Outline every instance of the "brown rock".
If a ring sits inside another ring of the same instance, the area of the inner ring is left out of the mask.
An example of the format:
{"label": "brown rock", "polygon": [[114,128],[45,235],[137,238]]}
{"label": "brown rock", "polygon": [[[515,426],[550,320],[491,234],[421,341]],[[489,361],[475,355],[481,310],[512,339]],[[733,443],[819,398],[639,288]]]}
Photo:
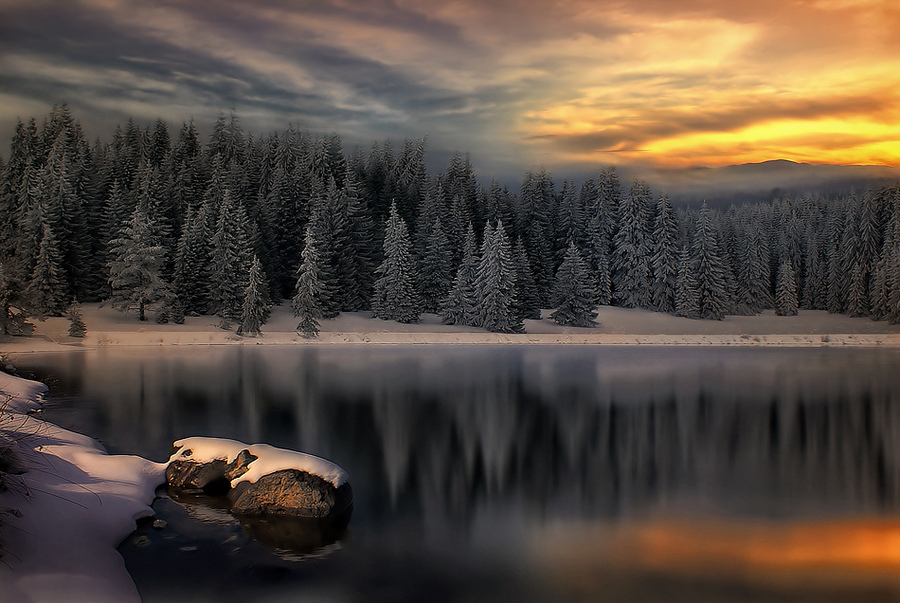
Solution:
{"label": "brown rock", "polygon": [[348,510],[352,500],[352,494],[347,483],[338,490],[330,483],[317,476],[295,469],[287,469],[263,476],[254,483],[240,482],[228,495],[233,502],[232,513],[247,515],[274,515],[298,517],[314,519],[330,519]]}
{"label": "brown rock", "polygon": [[177,460],[170,463],[166,469],[166,481],[168,486],[183,489],[221,490],[224,481],[225,492],[230,485],[225,477],[226,467],[225,461],[217,459],[207,463],[201,463],[190,460]]}

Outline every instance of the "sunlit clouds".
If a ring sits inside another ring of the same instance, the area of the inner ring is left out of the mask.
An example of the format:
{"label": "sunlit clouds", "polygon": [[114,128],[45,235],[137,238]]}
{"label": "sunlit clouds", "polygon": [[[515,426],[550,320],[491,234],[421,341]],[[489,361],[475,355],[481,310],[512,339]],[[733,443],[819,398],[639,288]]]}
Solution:
{"label": "sunlit clouds", "polygon": [[280,129],[290,122],[302,128],[340,133],[349,143],[364,145],[386,138],[429,136],[429,145],[439,151],[470,150],[483,172],[502,173],[540,164],[550,167],[638,163],[656,168],[723,165],[779,159],[813,163],[897,165],[900,161],[900,6],[891,0],[765,0],[751,3],[704,0],[497,2],[410,0],[251,3],[231,0],[191,3],[142,0],[75,0],[68,2],[5,0],[0,1],[0,133],[10,134],[17,118],[45,113],[54,102],[66,101],[95,134],[103,135],[122,118],[165,119],[174,127],[191,117],[211,121],[218,110],[236,109],[246,127],[260,133]]}

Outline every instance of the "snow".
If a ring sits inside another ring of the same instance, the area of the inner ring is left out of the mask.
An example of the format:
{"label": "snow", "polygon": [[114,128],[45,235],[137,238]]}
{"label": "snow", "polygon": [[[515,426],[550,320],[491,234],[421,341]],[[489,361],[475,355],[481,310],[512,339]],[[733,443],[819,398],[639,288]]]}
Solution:
{"label": "snow", "polygon": [[154,514],[151,508],[155,488],[164,481],[165,466],[134,456],[109,455],[97,441],[24,414],[23,409],[36,409],[47,386],[0,373],[0,393],[15,402],[0,414],[0,435],[13,444],[19,465],[28,471],[21,475],[5,475],[4,480],[8,490],[0,493],[0,511],[6,511],[2,526],[2,562],[0,566],[0,601],[21,603],[70,601],[119,602],[140,601],[139,595],[115,546],[134,529],[136,519]]}
{"label": "snow", "polygon": [[82,309],[87,329],[86,337],[80,340],[67,337],[68,319],[52,318],[37,323],[36,336],[15,338],[2,344],[3,350],[10,353],[95,348],[109,346],[232,345],[449,344],[502,344],[713,345],[863,345],[900,346],[900,325],[820,311],[801,310],[797,316],[779,317],[769,310],[755,316],[727,316],[721,321],[689,319],[645,310],[606,306],[598,307],[597,328],[558,326],[549,317],[551,310],[544,310],[542,320],[525,320],[526,334],[490,333],[474,327],[443,325],[436,314],[423,314],[419,323],[406,324],[376,319],[368,312],[341,313],[335,320],[320,320],[320,336],[306,340],[296,332],[297,321],[288,303],[275,306],[259,337],[243,337],[217,327],[220,319],[208,316],[187,317],[184,324],[157,324],[151,321],[142,323],[107,306],[85,303]]}
{"label": "snow", "polygon": [[287,469],[297,469],[320,477],[337,487],[347,482],[347,473],[339,466],[325,459],[305,453],[281,449],[265,444],[248,445],[231,439],[203,437],[191,437],[176,441],[174,445],[179,449],[170,457],[170,462],[177,460],[191,460],[204,463],[219,459],[229,463],[233,462],[242,450],[246,450],[258,458],[250,463],[246,473],[232,481],[232,487],[241,482],[253,482],[267,474]]}
{"label": "snow", "polygon": [[45,384],[19,378],[0,371],[0,410],[9,413],[23,414],[40,409],[41,401],[48,388]]}

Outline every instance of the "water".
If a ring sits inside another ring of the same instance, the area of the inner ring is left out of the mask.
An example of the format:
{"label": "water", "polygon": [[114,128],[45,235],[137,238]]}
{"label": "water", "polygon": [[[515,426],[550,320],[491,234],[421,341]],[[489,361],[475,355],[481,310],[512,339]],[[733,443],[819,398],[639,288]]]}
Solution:
{"label": "water", "polygon": [[281,541],[283,527],[243,525],[213,501],[174,500],[163,491],[154,508],[169,525],[160,531],[146,525],[119,547],[145,601],[226,601],[889,601],[900,600],[900,370],[900,350],[602,347],[397,347],[259,347],[126,349],[19,355],[17,366],[51,383],[47,419],[98,438],[112,451],[165,460],[175,439],[191,435],[217,436],[302,450],[328,458],[348,469],[355,494],[355,511],[346,532],[313,536],[299,546]]}

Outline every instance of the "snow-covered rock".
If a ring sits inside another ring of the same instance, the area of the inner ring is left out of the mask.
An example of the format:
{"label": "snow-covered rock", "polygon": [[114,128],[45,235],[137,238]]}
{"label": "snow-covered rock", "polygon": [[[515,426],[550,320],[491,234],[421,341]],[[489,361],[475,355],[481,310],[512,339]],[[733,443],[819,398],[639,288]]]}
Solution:
{"label": "snow-covered rock", "polygon": [[201,489],[213,493],[227,493],[232,503],[232,512],[245,515],[277,515],[326,520],[336,519],[345,516],[352,508],[352,490],[348,482],[346,472],[339,466],[322,458],[304,453],[276,448],[265,444],[248,445],[232,440],[216,438],[194,437],[175,442],[176,452],[171,456],[166,473],[168,486],[184,489]]}

